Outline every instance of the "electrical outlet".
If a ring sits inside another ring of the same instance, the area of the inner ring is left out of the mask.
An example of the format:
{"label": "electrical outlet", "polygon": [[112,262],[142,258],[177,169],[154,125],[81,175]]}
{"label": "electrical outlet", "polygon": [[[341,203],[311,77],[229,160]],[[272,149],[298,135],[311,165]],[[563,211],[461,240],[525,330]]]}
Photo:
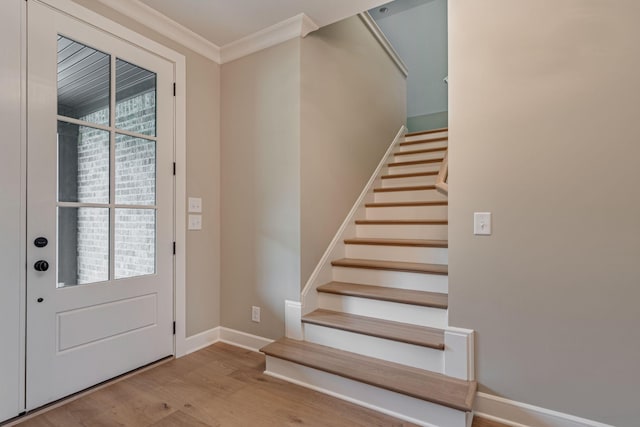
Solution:
{"label": "electrical outlet", "polygon": [[260,321],[260,307],[256,306],[252,306],[251,318],[253,322],[255,322],[259,323]]}

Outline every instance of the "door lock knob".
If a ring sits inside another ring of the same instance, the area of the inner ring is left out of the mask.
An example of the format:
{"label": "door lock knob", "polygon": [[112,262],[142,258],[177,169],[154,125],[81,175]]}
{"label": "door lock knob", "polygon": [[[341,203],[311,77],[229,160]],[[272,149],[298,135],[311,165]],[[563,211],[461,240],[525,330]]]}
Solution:
{"label": "door lock knob", "polygon": [[38,260],[34,265],[34,269],[37,271],[45,272],[46,271],[49,269],[49,264],[47,261],[43,260]]}

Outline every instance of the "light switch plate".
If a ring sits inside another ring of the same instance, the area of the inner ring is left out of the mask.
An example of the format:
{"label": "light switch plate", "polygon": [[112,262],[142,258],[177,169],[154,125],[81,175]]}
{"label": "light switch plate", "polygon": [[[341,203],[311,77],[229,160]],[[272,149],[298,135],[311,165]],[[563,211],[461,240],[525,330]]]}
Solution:
{"label": "light switch plate", "polygon": [[188,215],[188,230],[201,230],[202,228],[202,215]]}
{"label": "light switch plate", "polygon": [[189,197],[188,200],[188,212],[193,213],[201,213],[202,211],[202,200],[201,198]]}
{"label": "light switch plate", "polygon": [[492,235],[491,213],[489,212],[474,212],[474,235]]}

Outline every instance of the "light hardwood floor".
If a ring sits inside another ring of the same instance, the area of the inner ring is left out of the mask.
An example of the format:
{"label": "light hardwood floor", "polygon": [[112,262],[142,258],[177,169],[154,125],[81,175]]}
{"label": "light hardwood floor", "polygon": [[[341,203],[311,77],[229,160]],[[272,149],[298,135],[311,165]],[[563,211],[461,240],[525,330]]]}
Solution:
{"label": "light hardwood floor", "polygon": [[[20,423],[20,427],[126,426],[130,427],[147,426],[165,427],[192,426],[319,426],[351,427],[396,426],[414,426],[409,423],[264,375],[264,355],[225,344],[219,343],[192,354],[139,373],[95,391],[85,396]],[[473,427],[506,427],[499,424],[476,418]]]}

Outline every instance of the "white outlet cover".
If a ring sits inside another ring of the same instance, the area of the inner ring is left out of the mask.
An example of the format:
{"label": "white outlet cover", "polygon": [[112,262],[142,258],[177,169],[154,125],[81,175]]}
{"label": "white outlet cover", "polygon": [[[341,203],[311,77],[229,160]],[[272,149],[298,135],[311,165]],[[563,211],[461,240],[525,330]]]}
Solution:
{"label": "white outlet cover", "polygon": [[474,235],[492,235],[492,229],[491,212],[474,212]]}
{"label": "white outlet cover", "polygon": [[188,215],[188,230],[201,230],[202,228],[202,215]]}
{"label": "white outlet cover", "polygon": [[193,213],[201,213],[202,211],[202,198],[190,197],[188,199],[188,212]]}

